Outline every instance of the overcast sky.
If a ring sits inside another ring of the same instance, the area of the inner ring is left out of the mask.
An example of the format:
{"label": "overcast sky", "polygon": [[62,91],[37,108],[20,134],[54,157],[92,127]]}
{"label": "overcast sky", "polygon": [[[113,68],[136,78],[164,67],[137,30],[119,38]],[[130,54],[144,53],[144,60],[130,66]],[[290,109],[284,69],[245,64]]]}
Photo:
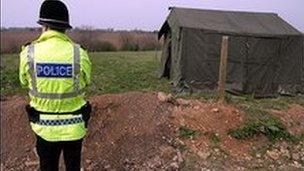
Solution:
{"label": "overcast sky", "polygon": [[[304,32],[304,0],[64,0],[70,10],[71,18],[71,24],[74,26],[92,26],[96,28],[132,29],[155,30],[159,29],[168,14],[168,7],[173,6],[199,8],[210,9],[247,11],[270,12],[274,12],[279,14],[284,19],[301,31]],[[8,27],[27,27],[38,26],[36,23],[38,16],[40,6],[43,0],[1,0],[1,26]]]}

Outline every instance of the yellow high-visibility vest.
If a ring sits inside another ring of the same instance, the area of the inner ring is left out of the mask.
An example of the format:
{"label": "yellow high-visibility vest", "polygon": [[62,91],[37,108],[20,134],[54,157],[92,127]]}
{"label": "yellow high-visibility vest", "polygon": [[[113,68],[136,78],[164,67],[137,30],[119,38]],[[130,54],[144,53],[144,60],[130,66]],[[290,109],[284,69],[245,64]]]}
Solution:
{"label": "yellow high-visibility vest", "polygon": [[[43,33],[39,38],[23,48],[20,54],[20,61],[19,76],[21,84],[29,89],[30,105],[40,112],[60,113],[65,113],[79,110],[86,103],[85,98],[84,88],[90,84],[91,68],[91,64],[87,52],[68,38],[68,36],[62,33],[52,30]],[[69,141],[78,140],[84,137],[86,133],[86,129],[81,115],[66,114],[64,115],[55,115],[41,114],[39,122],[35,123],[31,123],[32,130],[39,136],[48,141],[56,142],[57,141]]]}

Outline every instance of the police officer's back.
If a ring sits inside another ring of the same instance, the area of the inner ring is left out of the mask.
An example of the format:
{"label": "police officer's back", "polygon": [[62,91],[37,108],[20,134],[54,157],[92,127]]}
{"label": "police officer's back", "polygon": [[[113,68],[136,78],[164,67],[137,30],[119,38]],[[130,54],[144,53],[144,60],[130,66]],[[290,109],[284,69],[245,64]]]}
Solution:
{"label": "police officer's back", "polygon": [[20,57],[20,78],[21,84],[29,89],[30,103],[26,108],[28,113],[31,126],[32,129],[37,136],[37,150],[40,160],[41,170],[58,170],[58,162],[61,151],[63,151],[67,170],[80,170],[80,159],[82,140],[86,133],[86,128],[91,109],[89,103],[84,100],[84,89],[90,83],[91,69],[91,64],[87,52],[77,44],[72,41],[65,33],[65,30],[70,28],[68,11],[65,5],[61,1],[53,0],[48,0],[43,2],[40,11],[40,17],[38,23],[43,26],[43,32],[38,39],[26,45],[22,50]]}

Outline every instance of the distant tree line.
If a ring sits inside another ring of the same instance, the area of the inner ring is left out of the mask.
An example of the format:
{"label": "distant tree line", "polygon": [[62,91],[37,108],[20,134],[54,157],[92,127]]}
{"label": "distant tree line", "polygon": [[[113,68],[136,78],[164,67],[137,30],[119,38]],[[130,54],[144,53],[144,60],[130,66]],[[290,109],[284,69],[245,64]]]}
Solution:
{"label": "distant tree line", "polygon": [[[86,26],[86,27],[75,28],[66,33],[76,42],[83,45],[87,50],[92,52],[97,51],[136,51],[159,50],[161,47],[162,43],[157,40],[157,31],[152,31],[134,30],[128,31],[124,30],[104,29],[95,29],[91,27]],[[1,53],[17,53],[21,51],[21,46],[35,39],[39,36],[41,32],[41,28],[7,28],[1,27]]]}

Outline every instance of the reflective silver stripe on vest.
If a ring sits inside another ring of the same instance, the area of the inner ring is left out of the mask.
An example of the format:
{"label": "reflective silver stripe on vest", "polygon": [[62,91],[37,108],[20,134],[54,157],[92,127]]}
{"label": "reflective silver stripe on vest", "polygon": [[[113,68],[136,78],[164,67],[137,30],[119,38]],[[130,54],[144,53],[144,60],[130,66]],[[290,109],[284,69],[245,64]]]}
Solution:
{"label": "reflective silver stripe on vest", "polygon": [[74,92],[78,94],[79,93],[80,79],[80,46],[78,44],[74,44],[74,60],[73,62],[74,68],[73,72],[74,71],[73,77],[74,79]]}
{"label": "reflective silver stripe on vest", "polygon": [[74,58],[73,56],[73,68],[74,66],[73,73],[73,87],[74,91],[73,92],[65,93],[42,93],[38,92],[37,87],[37,76],[36,78],[34,55],[35,49],[33,44],[31,44],[30,46],[29,44],[27,59],[28,57],[29,73],[31,78],[32,90],[29,91],[29,94],[33,96],[38,98],[55,99],[60,99],[71,98],[76,97],[80,95],[85,92],[82,90],[80,90],[80,46],[76,43],[73,47]]}
{"label": "reflective silver stripe on vest", "polygon": [[34,46],[33,44],[30,44],[28,49],[28,53],[27,57],[29,68],[29,72],[31,79],[32,91],[37,92],[37,84],[36,79],[35,72],[34,68],[35,70],[34,54],[35,51]]}
{"label": "reflective silver stripe on vest", "polygon": [[31,95],[38,98],[54,99],[61,99],[70,98],[77,97],[77,96],[82,94],[83,92],[84,94],[84,90],[81,90],[77,92],[79,93],[73,92],[60,94],[54,93],[40,93],[36,91],[30,90],[29,93]]}
{"label": "reflective silver stripe on vest", "polygon": [[79,117],[75,118],[68,119],[52,120],[41,120],[38,122],[37,123],[38,125],[49,126],[58,126],[65,125],[78,124],[84,122],[82,118],[83,117]]}

